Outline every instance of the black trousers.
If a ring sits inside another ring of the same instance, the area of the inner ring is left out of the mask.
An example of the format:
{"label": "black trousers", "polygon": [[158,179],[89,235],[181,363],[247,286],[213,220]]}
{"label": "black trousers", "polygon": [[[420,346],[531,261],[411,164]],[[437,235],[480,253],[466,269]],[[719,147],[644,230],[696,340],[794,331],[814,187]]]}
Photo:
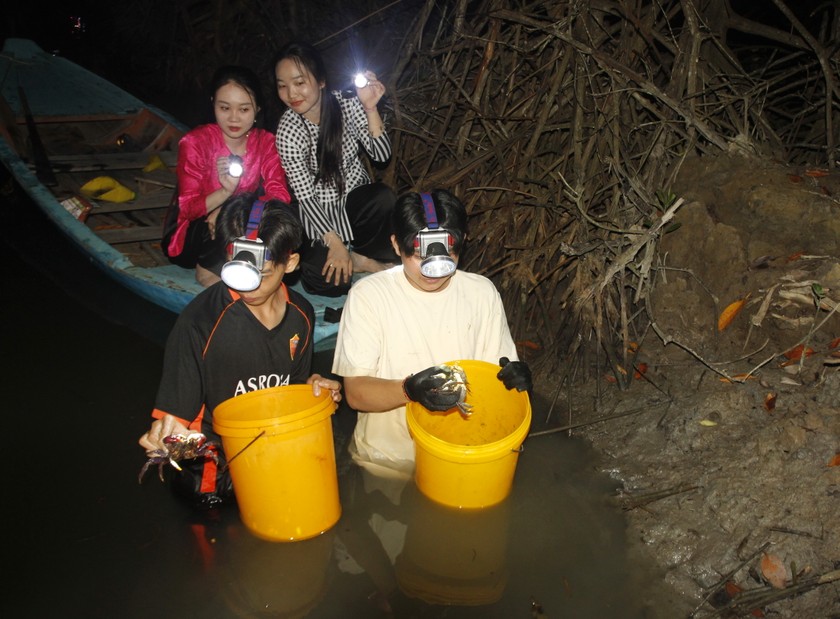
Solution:
{"label": "black trousers", "polygon": [[[393,263],[398,260],[391,244],[391,216],[397,196],[392,189],[383,183],[373,183],[357,187],[347,195],[346,208],[354,236],[352,251],[380,262]],[[305,290],[311,294],[332,297],[348,294],[350,283],[337,285],[326,281],[322,271],[327,260],[328,250],[319,240],[305,238],[301,252],[300,279]]]}
{"label": "black trousers", "polygon": [[178,190],[176,188],[171,197],[164,220],[162,232],[161,249],[170,262],[181,267],[191,269],[199,265],[219,275],[226,258],[226,249],[220,241],[212,238],[205,216],[195,220],[189,224],[185,237],[182,253],[170,257],[168,250],[171,238],[176,229],[179,212]]}

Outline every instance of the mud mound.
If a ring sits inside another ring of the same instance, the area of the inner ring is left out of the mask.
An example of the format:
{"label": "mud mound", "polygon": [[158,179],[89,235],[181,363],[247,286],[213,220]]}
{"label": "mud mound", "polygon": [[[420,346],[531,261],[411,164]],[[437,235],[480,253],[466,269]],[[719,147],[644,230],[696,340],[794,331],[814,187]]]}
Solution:
{"label": "mud mound", "polygon": [[[753,605],[774,617],[836,617],[840,610],[840,584],[836,581],[810,586],[820,574],[836,578],[840,560],[840,466],[835,466],[840,448],[840,216],[840,173],[791,168],[737,156],[686,161],[673,193],[688,200],[677,215],[680,228],[662,238],[663,261],[651,304],[657,328],[672,342],[664,345],[651,328],[644,336],[637,359],[637,378],[626,392],[604,379],[562,405],[587,410],[582,402],[599,402],[580,416],[595,418],[625,411],[637,412],[585,427],[583,433],[605,455],[604,468],[623,482],[625,495],[619,497],[641,542],[667,572],[667,580],[685,599],[686,613],[696,617],[728,616],[717,608],[730,602],[735,589],[767,588]],[[761,559],[781,565],[782,577],[775,586],[792,587],[772,602],[769,593],[783,591],[772,586]]]}

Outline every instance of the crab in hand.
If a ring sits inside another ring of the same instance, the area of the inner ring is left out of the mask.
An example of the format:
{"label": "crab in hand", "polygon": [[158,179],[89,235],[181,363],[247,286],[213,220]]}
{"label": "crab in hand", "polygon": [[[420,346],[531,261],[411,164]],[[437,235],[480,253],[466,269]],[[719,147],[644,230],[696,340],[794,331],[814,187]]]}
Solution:
{"label": "crab in hand", "polygon": [[459,399],[455,406],[458,408],[463,417],[469,417],[473,411],[473,406],[465,402],[468,391],[468,385],[465,370],[456,364],[438,366],[446,381],[434,390],[443,393],[453,393],[457,392]]}
{"label": "crab in hand", "polygon": [[194,432],[189,434],[174,434],[167,436],[162,440],[167,449],[159,449],[148,452],[149,458],[141,469],[137,482],[142,483],[143,477],[152,465],[157,465],[161,481],[165,481],[163,470],[164,465],[168,463],[180,471],[179,461],[201,457],[208,457],[218,464],[218,457],[215,451],[217,443],[209,441],[203,433]]}

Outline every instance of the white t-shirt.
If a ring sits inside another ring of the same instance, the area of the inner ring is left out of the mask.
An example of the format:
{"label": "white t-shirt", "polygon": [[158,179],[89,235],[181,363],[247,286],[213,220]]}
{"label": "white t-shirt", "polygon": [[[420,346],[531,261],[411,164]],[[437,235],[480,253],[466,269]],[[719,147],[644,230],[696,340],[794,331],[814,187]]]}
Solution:
{"label": "white t-shirt", "polygon": [[[354,283],[346,300],[338,333],[332,371],[339,376],[369,376],[388,379],[403,378],[437,364],[458,360],[480,360],[496,364],[502,356],[518,360],[501,298],[493,283],[484,276],[458,270],[446,288],[437,292],[424,292],[413,287],[403,273],[403,267],[399,265],[386,271],[372,274]],[[380,467],[405,472],[412,472],[414,464],[414,445],[407,428],[404,406],[387,412],[359,413],[351,449],[353,459],[373,472],[382,472]]]}

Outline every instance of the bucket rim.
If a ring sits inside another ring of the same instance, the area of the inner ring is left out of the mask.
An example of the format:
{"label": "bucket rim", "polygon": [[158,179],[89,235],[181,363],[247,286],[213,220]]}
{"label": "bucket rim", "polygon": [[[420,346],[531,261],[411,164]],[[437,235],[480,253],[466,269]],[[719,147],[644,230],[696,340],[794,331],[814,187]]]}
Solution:
{"label": "bucket rim", "polygon": [[[283,428],[282,433],[305,427],[329,417],[337,411],[337,404],[332,400],[329,390],[323,390],[319,396],[312,395],[312,386],[307,384],[293,384],[274,387],[253,391],[230,398],[217,405],[213,412],[213,429],[217,434],[231,436],[230,431],[239,435],[243,432],[253,432],[263,430],[269,435],[273,434],[269,430]],[[255,419],[240,419],[230,418],[231,411],[249,402],[273,397],[280,393],[285,394],[295,393],[311,395],[312,405],[301,410],[297,410],[284,415],[276,415]]]}
{"label": "bucket rim", "polygon": [[517,453],[527,436],[532,418],[531,408],[529,403],[521,423],[509,434],[498,440],[480,445],[465,445],[446,441],[430,433],[417,422],[409,412],[407,416],[407,424],[411,434],[420,434],[424,440],[423,447],[432,454],[445,460],[456,461],[456,457],[469,456],[474,462],[483,461],[489,461],[503,457],[512,451]]}
{"label": "bucket rim", "polygon": [[[436,436],[423,427],[417,419],[415,413],[421,413],[427,409],[415,402],[409,402],[406,406],[406,423],[413,440],[417,443],[416,433],[422,437],[424,446],[430,453],[445,460],[454,461],[456,456],[468,456],[475,462],[488,462],[505,456],[511,451],[518,451],[528,434],[532,418],[532,409],[530,399],[527,392],[516,392],[515,396],[524,400],[524,414],[522,420],[513,431],[497,440],[479,445],[466,445],[447,441]],[[475,359],[460,359],[444,362],[445,366],[456,364],[467,370],[471,368],[496,373],[502,366],[486,361]]]}

